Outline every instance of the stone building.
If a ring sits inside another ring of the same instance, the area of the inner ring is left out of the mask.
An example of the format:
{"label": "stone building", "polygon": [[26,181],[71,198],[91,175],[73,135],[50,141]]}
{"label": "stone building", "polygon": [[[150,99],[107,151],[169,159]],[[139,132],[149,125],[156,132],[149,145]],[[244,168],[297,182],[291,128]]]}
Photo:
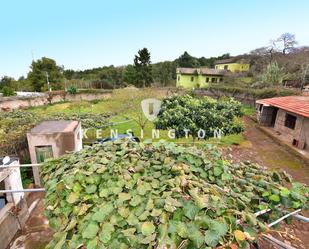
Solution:
{"label": "stone building", "polygon": [[[82,149],[82,135],[81,124],[77,121],[60,120],[58,121],[45,121],[34,127],[27,135],[28,144],[30,156],[32,164],[40,163],[49,158],[56,158],[68,152],[78,151]],[[35,180],[36,185],[40,185],[40,178],[39,176],[38,167],[33,167],[33,172]]]}
{"label": "stone building", "polygon": [[303,96],[287,96],[285,97],[278,97],[260,100],[256,101],[257,118],[259,123],[264,126],[272,127],[277,134],[285,141],[301,150],[305,150],[309,153],[309,97]]}

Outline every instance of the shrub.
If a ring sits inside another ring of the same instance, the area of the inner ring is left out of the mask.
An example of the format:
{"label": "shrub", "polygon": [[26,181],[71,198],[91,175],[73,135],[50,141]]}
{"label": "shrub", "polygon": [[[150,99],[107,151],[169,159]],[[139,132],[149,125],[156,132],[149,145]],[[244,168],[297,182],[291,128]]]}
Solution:
{"label": "shrub", "polygon": [[14,89],[8,86],[4,86],[2,90],[3,94],[3,96],[14,96],[15,94]]}
{"label": "shrub", "polygon": [[240,102],[229,98],[218,101],[208,97],[196,98],[189,95],[185,95],[183,96],[176,96],[164,99],[155,124],[157,129],[169,130],[171,129],[175,130],[176,136],[177,138],[184,137],[188,134],[192,136],[193,140],[200,134],[199,137],[203,137],[206,139],[214,136],[215,131],[219,132],[220,129],[225,135],[242,132],[243,130],[241,123],[236,122],[236,118],[242,115]]}
{"label": "shrub", "polygon": [[68,93],[73,94],[73,95],[77,93],[77,88],[74,86],[70,86],[67,90]]}

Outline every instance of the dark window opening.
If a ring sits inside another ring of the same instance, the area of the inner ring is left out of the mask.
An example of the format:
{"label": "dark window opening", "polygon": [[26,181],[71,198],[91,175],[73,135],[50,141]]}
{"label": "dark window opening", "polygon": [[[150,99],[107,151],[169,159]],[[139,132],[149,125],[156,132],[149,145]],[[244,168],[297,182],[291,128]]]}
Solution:
{"label": "dark window opening", "polygon": [[209,77],[206,77],[206,82],[209,82]]}
{"label": "dark window opening", "polygon": [[195,81],[194,80],[194,77],[191,77],[191,82]]}
{"label": "dark window opening", "polygon": [[225,65],[224,68],[226,70],[228,70],[228,65]]}
{"label": "dark window opening", "polygon": [[216,78],[212,78],[212,83],[215,83],[216,82]]}
{"label": "dark window opening", "polygon": [[220,78],[220,82],[224,81],[223,80],[223,78]]}
{"label": "dark window opening", "polygon": [[291,129],[295,129],[296,121],[297,117],[290,114],[286,114],[285,125],[287,127]]}
{"label": "dark window opening", "polygon": [[259,106],[259,112],[261,112],[263,108],[263,105],[261,103]]}
{"label": "dark window opening", "polygon": [[37,163],[41,163],[45,161],[46,159],[53,158],[53,155],[52,146],[48,145],[49,146],[35,146],[36,157],[37,159]]}
{"label": "dark window opening", "polygon": [[180,81],[180,76],[178,76],[178,81]]}

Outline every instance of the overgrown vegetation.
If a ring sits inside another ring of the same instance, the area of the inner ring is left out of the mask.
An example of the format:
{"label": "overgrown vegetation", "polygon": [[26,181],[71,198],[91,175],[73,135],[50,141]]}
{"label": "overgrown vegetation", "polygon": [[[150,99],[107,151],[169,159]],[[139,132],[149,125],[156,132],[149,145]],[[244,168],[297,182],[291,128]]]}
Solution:
{"label": "overgrown vegetation", "polygon": [[33,113],[25,111],[15,111],[7,113],[0,112],[0,154],[4,155],[8,155],[13,154],[18,155],[21,149],[27,147],[26,137],[26,133],[34,126],[39,123],[46,120],[77,120],[82,122],[83,128],[99,128],[107,124],[110,117],[110,114],[102,114],[80,113],[69,113],[45,114]]}
{"label": "overgrown vegetation", "polygon": [[274,88],[270,87],[261,89],[257,88],[246,87],[234,85],[226,84],[212,84],[207,87],[207,89],[212,90],[217,90],[228,93],[233,94],[243,94],[249,97],[251,97],[255,99],[262,98],[269,98],[277,96],[297,95],[301,92],[299,91],[294,89],[280,88]]}
{"label": "overgrown vegetation", "polygon": [[[273,221],[283,215],[282,208],[293,210],[308,205],[308,188],[298,183],[292,183],[292,188],[288,189],[282,185],[291,178],[283,172],[270,172],[255,164],[247,163],[233,164],[223,159],[216,148],[207,147],[205,151],[194,148],[187,148],[164,142],[152,143],[135,143],[127,141],[117,141],[86,148],[79,152],[46,162],[42,170],[44,184],[47,191],[45,200],[46,212],[51,227],[55,229],[54,238],[46,248],[76,248],[84,245],[87,249],[104,248],[214,248],[220,244],[227,248],[245,248],[249,242],[256,241],[260,232],[268,229],[266,223]],[[270,213],[257,218],[254,213],[268,208],[273,209]]]}
{"label": "overgrown vegetation", "polygon": [[194,141],[197,138],[206,139],[214,137],[216,132],[225,135],[239,133],[243,131],[242,123],[235,118],[242,116],[241,109],[241,103],[232,99],[222,99],[218,101],[208,97],[204,97],[196,98],[189,95],[182,96],[172,96],[174,97],[164,99],[158,116],[155,122],[156,129],[173,130],[177,138],[192,136]]}

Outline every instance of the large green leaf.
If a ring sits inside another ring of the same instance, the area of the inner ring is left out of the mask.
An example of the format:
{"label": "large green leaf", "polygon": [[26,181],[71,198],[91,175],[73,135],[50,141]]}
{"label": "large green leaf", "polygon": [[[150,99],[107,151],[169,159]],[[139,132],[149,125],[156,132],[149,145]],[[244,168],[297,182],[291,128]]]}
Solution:
{"label": "large green leaf", "polygon": [[146,222],[142,223],[141,227],[141,231],[144,236],[148,236],[152,234],[153,232],[154,234],[155,228],[155,227],[152,222]]}
{"label": "large green leaf", "polygon": [[82,233],[82,237],[85,239],[90,239],[94,238],[97,234],[99,230],[99,228],[98,224],[94,222],[90,222]]}
{"label": "large green leaf", "polygon": [[213,230],[207,230],[205,233],[205,238],[204,236],[205,242],[206,244],[211,247],[216,247],[219,242],[220,238],[221,238],[217,232]]}

